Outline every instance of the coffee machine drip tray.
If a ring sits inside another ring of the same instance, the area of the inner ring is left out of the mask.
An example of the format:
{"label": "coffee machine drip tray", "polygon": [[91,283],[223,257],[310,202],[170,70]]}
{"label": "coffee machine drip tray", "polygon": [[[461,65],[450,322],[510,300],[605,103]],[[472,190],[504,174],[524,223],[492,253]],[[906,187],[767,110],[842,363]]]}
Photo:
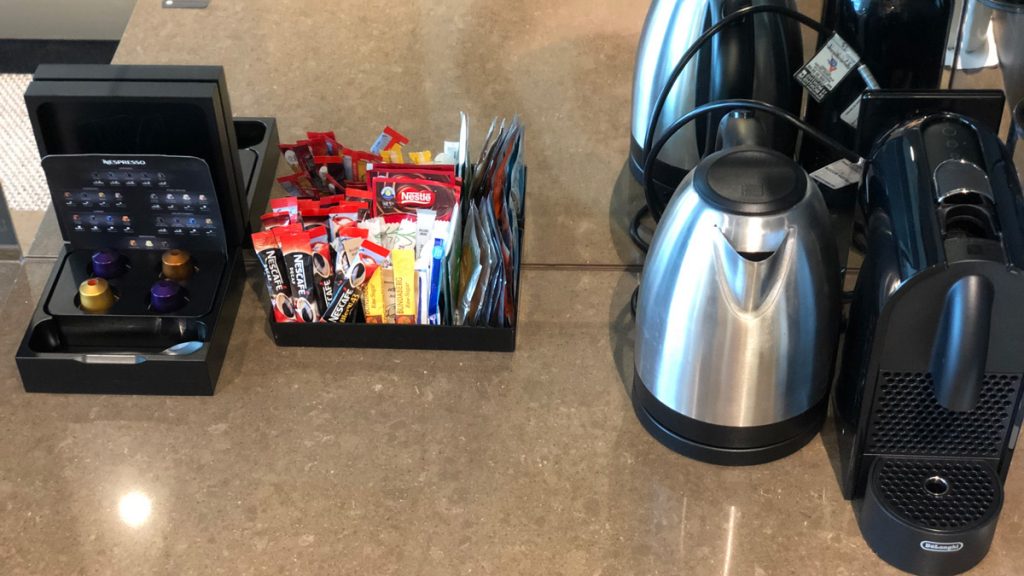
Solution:
{"label": "coffee machine drip tray", "polygon": [[981,561],[989,550],[1003,502],[1003,486],[999,476],[987,460],[955,460],[883,457],[876,460],[872,466],[860,513],[860,526],[866,541],[879,556],[897,568],[918,574],[951,575],[965,572]]}

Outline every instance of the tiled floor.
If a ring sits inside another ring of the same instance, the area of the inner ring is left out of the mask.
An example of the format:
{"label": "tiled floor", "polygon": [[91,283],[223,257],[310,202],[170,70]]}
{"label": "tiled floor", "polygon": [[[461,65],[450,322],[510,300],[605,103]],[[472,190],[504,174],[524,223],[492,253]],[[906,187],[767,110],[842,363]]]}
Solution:
{"label": "tiled floor", "polygon": [[49,205],[50,197],[45,178],[39,164],[39,154],[25,105],[24,94],[31,78],[30,74],[0,74],[0,183],[4,190],[9,207],[13,211],[43,211]]}

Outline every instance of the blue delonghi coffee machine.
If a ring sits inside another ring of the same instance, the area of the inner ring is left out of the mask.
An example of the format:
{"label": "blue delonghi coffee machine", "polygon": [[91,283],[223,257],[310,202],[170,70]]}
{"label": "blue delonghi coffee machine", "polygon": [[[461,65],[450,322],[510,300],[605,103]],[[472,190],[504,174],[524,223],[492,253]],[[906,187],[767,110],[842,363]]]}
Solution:
{"label": "blue delonghi coffee machine", "polygon": [[866,256],[857,282],[834,398],[843,494],[857,502],[861,532],[877,554],[894,566],[918,574],[959,574],[981,561],[990,545],[1003,501],[1003,485],[1020,430],[1024,339],[1024,198],[1010,156],[996,136],[964,116],[936,114],[908,122],[883,138],[874,149],[860,193],[859,207],[866,226]]}

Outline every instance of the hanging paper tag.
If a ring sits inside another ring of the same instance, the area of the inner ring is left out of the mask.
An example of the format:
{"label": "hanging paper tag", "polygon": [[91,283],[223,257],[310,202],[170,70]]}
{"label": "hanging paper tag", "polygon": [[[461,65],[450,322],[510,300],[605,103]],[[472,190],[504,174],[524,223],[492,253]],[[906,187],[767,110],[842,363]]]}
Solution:
{"label": "hanging paper tag", "polygon": [[858,127],[860,109],[861,99],[861,95],[858,95],[848,108],[841,114],[841,119],[850,126],[854,128]]}
{"label": "hanging paper tag", "polygon": [[856,52],[838,35],[834,34],[830,39],[814,57],[798,70],[795,76],[796,80],[802,84],[816,101],[821,102],[825,96],[835,88],[857,64],[860,59]]}
{"label": "hanging paper tag", "polygon": [[813,172],[809,175],[814,180],[831,188],[837,190],[847,186],[860,183],[862,177],[863,167],[863,160],[858,163],[853,163],[845,159],[840,159]]}

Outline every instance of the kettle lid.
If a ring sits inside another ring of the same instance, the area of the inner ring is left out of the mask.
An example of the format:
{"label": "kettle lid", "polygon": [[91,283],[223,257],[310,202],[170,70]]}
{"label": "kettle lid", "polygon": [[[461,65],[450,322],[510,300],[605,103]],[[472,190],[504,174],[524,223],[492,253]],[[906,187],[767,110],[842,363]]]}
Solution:
{"label": "kettle lid", "polygon": [[803,169],[790,158],[773,150],[756,146],[740,146],[721,151],[711,155],[698,165],[694,172],[693,186],[702,199],[715,208],[730,213],[745,215],[759,215],[788,210],[802,200],[807,186],[807,177]]}

